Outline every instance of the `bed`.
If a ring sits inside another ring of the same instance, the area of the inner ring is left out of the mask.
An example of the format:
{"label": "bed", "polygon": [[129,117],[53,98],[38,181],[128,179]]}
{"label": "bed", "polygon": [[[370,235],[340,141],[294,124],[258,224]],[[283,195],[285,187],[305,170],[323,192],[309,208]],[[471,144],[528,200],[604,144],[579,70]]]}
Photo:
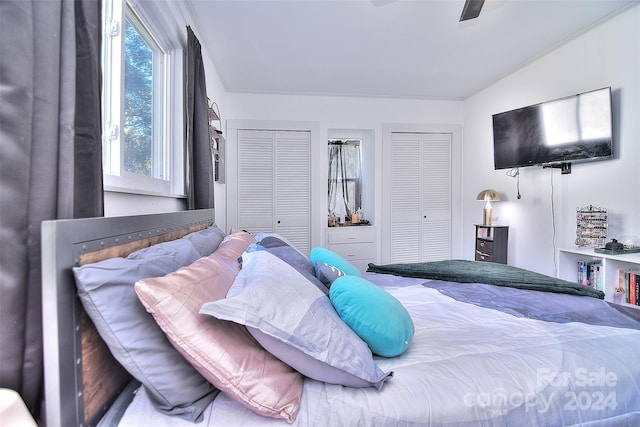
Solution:
{"label": "bed", "polygon": [[[637,310],[621,308],[603,301],[598,293],[583,295],[583,289],[513,268],[496,273],[503,279],[511,273],[513,280],[490,284],[488,264],[469,261],[383,266],[370,265],[370,272],[352,272],[340,257],[319,247],[309,260],[281,236],[265,233],[255,236],[235,229],[225,234],[215,226],[213,209],[126,217],[51,221],[43,222],[43,295],[46,426],[267,426],[276,425],[361,426],[640,425],[640,323]],[[119,287],[127,289],[129,301],[112,292],[97,294],[117,269]],[[154,335],[159,349],[132,348]],[[145,323],[146,333],[136,335],[137,322],[118,324],[122,319]],[[190,304],[199,307],[185,318],[178,312]],[[144,278],[121,275],[122,265]],[[188,296],[176,302],[182,286],[189,286]],[[474,273],[465,277],[457,274],[468,269]],[[142,354],[142,362],[131,362]],[[191,334],[205,330],[209,335]]]}

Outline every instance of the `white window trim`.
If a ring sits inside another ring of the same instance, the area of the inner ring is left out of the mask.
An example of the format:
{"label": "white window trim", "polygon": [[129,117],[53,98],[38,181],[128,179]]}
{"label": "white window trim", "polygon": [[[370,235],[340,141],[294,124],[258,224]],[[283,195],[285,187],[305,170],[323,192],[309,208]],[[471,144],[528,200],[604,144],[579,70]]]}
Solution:
{"label": "white window trim", "polygon": [[[104,185],[105,191],[166,196],[180,198],[186,198],[184,174],[184,113],[183,64],[185,32],[183,26],[175,25],[170,13],[163,12],[162,7],[155,3],[136,0],[106,0],[105,5],[106,14],[105,25],[105,62],[112,57],[122,57],[124,49],[124,40],[123,36],[125,11],[127,3],[165,52],[163,90],[164,117],[162,121],[162,130],[167,161],[163,175],[165,179],[159,179],[112,169],[107,165],[120,162],[120,141],[122,141],[121,108],[123,104],[123,94],[120,89],[118,102],[112,100],[114,87],[120,88],[122,84],[118,81],[114,82],[104,79],[105,105],[103,140],[103,154],[105,158]],[[117,35],[108,35],[113,28],[117,30]],[[111,136],[117,137],[112,141]],[[121,70],[120,77],[124,74]]]}

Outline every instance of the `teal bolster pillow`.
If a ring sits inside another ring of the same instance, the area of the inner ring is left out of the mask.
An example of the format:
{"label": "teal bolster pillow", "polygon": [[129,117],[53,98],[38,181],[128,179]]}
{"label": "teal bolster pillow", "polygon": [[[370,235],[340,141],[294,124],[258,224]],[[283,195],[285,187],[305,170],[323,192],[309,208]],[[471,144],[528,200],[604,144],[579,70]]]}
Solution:
{"label": "teal bolster pillow", "polygon": [[359,269],[338,254],[322,247],[316,247],[311,250],[310,257],[311,263],[315,266],[317,262],[321,262],[337,268],[347,275],[362,277]]}
{"label": "teal bolster pillow", "polygon": [[361,339],[367,343],[374,354],[385,357],[395,357],[406,351],[412,340],[414,333],[414,324],[409,314],[402,304],[389,293],[363,278],[352,276],[343,276],[337,278],[330,287],[330,299],[334,307],[341,318]]}

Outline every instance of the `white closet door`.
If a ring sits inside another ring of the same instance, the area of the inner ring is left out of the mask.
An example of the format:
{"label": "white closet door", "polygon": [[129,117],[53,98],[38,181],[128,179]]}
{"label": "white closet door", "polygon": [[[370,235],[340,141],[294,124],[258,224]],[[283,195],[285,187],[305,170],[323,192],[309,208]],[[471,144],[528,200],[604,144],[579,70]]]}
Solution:
{"label": "white closet door", "polygon": [[302,131],[277,131],[276,135],[275,168],[276,172],[275,183],[275,231],[289,239],[301,252],[309,253],[310,249],[310,147],[311,140],[310,132]]}
{"label": "white closet door", "polygon": [[238,193],[237,197],[238,227],[253,233],[264,232],[277,232],[289,240],[302,252],[309,253],[310,246],[310,131],[284,131],[238,130]]}
{"label": "white closet door", "polygon": [[253,233],[274,231],[274,148],[275,142],[274,131],[238,130],[238,139],[238,228],[246,230]]}
{"label": "white closet door", "polygon": [[451,258],[451,134],[413,133],[393,133],[391,152],[391,228],[391,263],[431,261]]}
{"label": "white closet door", "polygon": [[452,242],[451,237],[451,134],[423,134],[422,155],[422,210],[423,214],[422,223],[422,261],[434,261],[450,259]]}
{"label": "white closet door", "polygon": [[394,133],[392,137],[391,166],[391,263],[420,261],[421,229],[422,222],[421,184],[420,176],[421,172],[420,139],[420,134]]}

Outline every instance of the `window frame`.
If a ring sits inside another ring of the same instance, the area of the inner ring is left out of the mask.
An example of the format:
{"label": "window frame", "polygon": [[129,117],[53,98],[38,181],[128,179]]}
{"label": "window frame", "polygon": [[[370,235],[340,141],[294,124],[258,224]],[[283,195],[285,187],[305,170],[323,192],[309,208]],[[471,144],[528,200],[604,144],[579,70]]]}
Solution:
{"label": "window frame", "polygon": [[[183,46],[185,35],[178,32],[168,17],[156,3],[137,0],[103,0],[103,15],[105,31],[102,62],[103,72],[103,170],[104,186],[106,191],[165,196],[181,198],[186,197],[184,173],[184,131]],[[163,162],[160,167],[161,179],[124,171],[122,143],[124,139],[124,41],[125,19],[128,15],[138,22],[163,52],[162,58],[158,58],[161,63],[161,78],[154,80],[154,93],[161,92],[154,106],[154,120],[160,117],[160,123],[153,128],[160,132]]]}

